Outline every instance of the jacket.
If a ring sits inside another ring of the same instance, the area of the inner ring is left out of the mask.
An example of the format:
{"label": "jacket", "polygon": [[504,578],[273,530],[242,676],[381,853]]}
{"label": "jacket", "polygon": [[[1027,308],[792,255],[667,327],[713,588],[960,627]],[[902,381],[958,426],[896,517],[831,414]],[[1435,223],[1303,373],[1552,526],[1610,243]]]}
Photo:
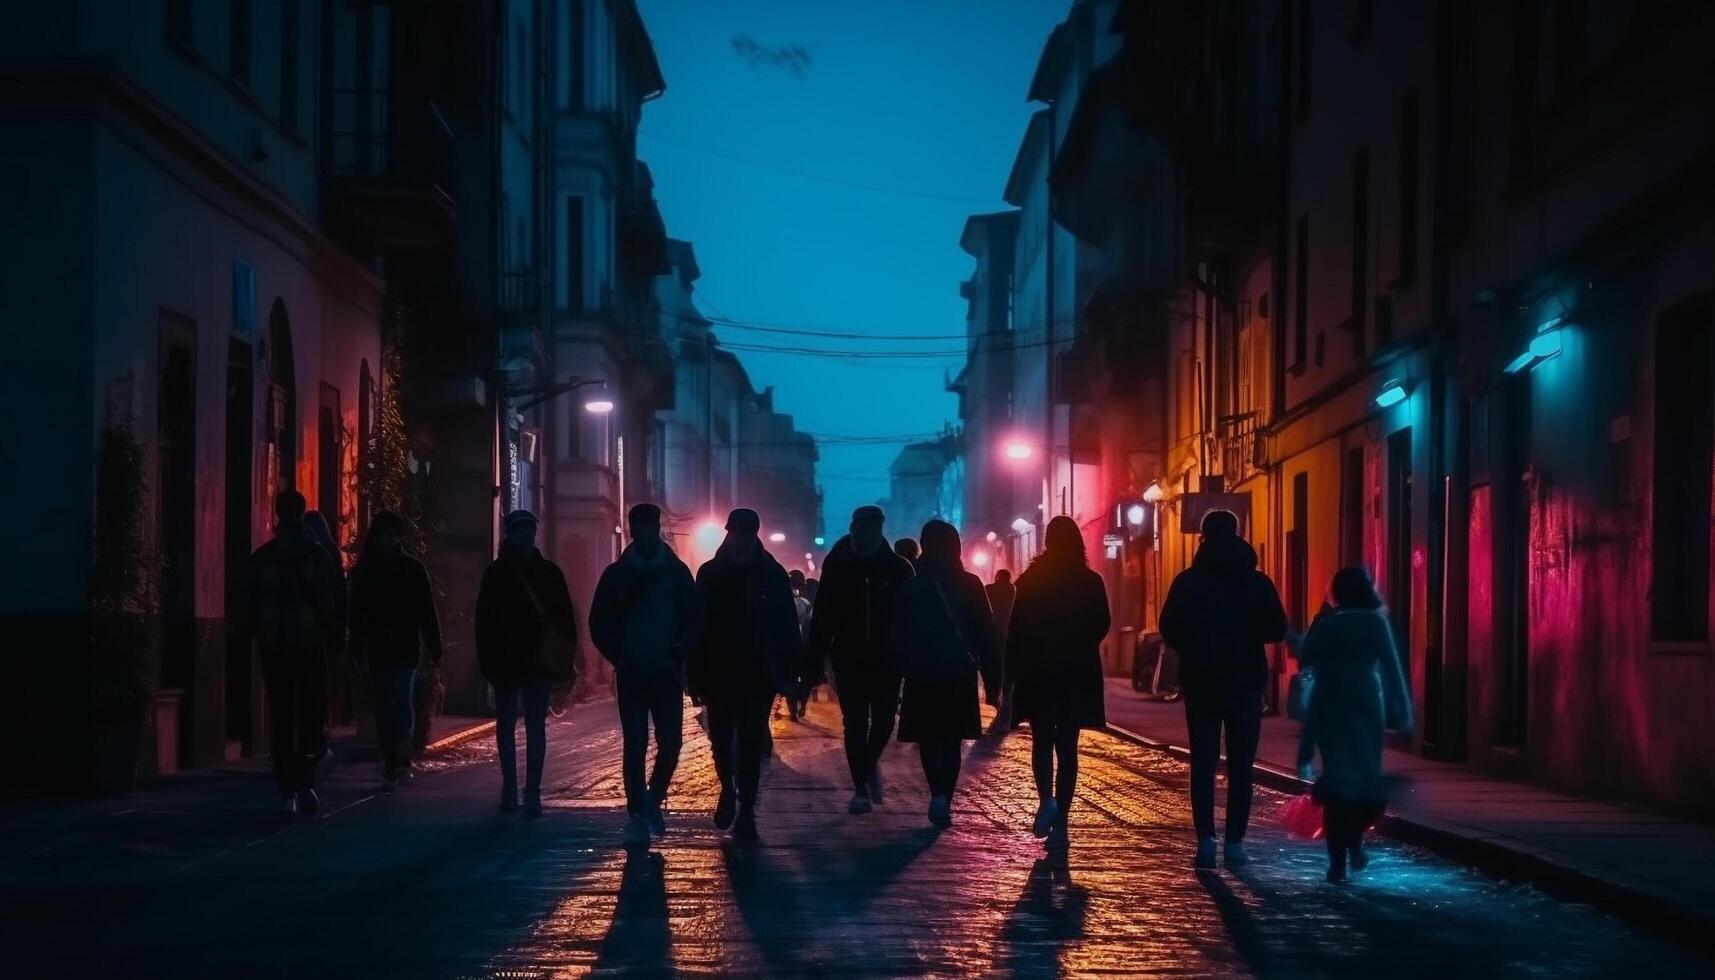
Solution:
{"label": "jacket", "polygon": [[[744,658],[759,657],[765,675],[759,679],[776,693],[790,693],[799,688],[804,671],[803,650],[790,584],[785,569],[761,545],[749,561],[740,562],[732,558],[724,546],[696,572],[696,587],[703,604],[701,637],[687,663],[687,688],[700,701],[753,683]],[[736,610],[720,606],[729,596],[737,596],[744,605]],[[734,634],[735,624],[743,624],[744,634]]]}
{"label": "jacket", "polygon": [[336,561],[322,548],[303,536],[277,536],[254,552],[249,568],[244,612],[245,628],[263,650],[286,650],[323,649],[340,634],[340,614],[344,607],[344,582]]}
{"label": "jacket", "polygon": [[688,567],[663,542],[654,560],[645,560],[634,545],[628,546],[617,560],[604,569],[592,599],[589,617],[590,638],[600,653],[616,667],[653,673],[684,664],[701,631],[701,600]]}
{"label": "jacket", "polygon": [[1097,729],[1105,724],[1105,691],[1100,646],[1111,625],[1108,602],[1101,576],[1083,563],[1053,564],[1040,557],[1019,577],[1006,646],[1005,675],[1013,696],[1014,724],[1024,721]]}
{"label": "jacket", "polygon": [[813,607],[807,647],[809,678],[820,683],[831,658],[835,672],[859,670],[893,670],[891,619],[895,598],[901,586],[915,574],[911,563],[894,552],[884,540],[875,555],[859,556],[848,535],[838,540],[824,561],[820,583]]}
{"label": "jacket", "polygon": [[[892,619],[898,668],[904,678],[898,738],[905,742],[974,738],[982,734],[977,684],[980,676],[992,702],[998,699],[998,655],[993,619],[981,580],[962,569],[937,569],[920,562],[920,572],[899,590]],[[947,674],[935,666],[950,664],[958,668]]]}
{"label": "jacket", "polygon": [[1300,662],[1316,674],[1309,698],[1307,727],[1322,755],[1322,774],[1317,786],[1318,792],[1346,802],[1370,804],[1384,802],[1387,791],[1381,770],[1389,718],[1403,731],[1412,728],[1412,709],[1390,623],[1385,610],[1348,609],[1321,616],[1303,640]]}
{"label": "jacket", "polygon": [[366,659],[374,667],[416,668],[425,651],[431,664],[442,662],[442,639],[430,580],[423,563],[402,553],[362,559],[353,574],[349,612],[350,650],[354,659]]}
{"label": "jacket", "polygon": [[[475,625],[479,666],[485,679],[494,685],[515,684],[547,679],[534,665],[545,617],[576,645],[578,632],[575,610],[561,570],[534,548],[528,555],[520,555],[505,547],[485,571],[479,588]],[[526,581],[543,609],[540,615],[525,588]]]}
{"label": "jacket", "polygon": [[1160,615],[1159,626],[1164,642],[1178,654],[1181,686],[1188,696],[1264,688],[1269,671],[1264,644],[1282,641],[1286,631],[1286,617],[1278,594],[1269,578],[1257,569],[1257,555],[1250,545],[1234,535],[1205,539],[1190,567],[1179,574],[1172,583]]}

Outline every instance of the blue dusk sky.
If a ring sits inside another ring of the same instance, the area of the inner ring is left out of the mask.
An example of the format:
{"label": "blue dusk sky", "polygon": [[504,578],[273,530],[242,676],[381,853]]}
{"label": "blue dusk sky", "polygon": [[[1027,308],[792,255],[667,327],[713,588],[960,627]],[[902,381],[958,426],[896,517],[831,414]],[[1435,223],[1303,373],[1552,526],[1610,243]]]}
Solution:
{"label": "blue dusk sky", "polygon": [[[963,332],[965,308],[957,288],[974,267],[957,242],[967,216],[1006,207],[999,197],[1032,108],[1025,93],[1044,40],[1069,7],[1067,0],[638,0],[667,83],[665,95],[645,106],[638,153],[650,166],[669,235],[693,242],[702,273],[696,292],[704,314],[756,323],[864,334],[945,337]],[[956,420],[957,400],[943,388],[963,356],[853,359],[739,351],[756,388],[775,388],[776,406],[807,432],[894,440],[842,445],[819,438],[829,540],[842,533],[852,508],[887,496],[887,466],[907,436],[931,433]],[[718,327],[722,343],[852,350],[946,352],[962,348],[960,340],[842,340]],[[890,535],[917,533],[890,526]]]}

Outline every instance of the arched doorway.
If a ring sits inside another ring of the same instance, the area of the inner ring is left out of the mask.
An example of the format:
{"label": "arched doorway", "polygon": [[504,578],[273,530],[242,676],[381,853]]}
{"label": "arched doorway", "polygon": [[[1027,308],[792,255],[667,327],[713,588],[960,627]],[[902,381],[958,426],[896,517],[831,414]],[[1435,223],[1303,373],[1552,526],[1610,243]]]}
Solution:
{"label": "arched doorway", "polygon": [[265,417],[264,497],[262,504],[271,515],[274,498],[280,490],[295,488],[298,433],[294,358],[289,318],[282,300],[276,298],[271,308],[266,352],[268,387]]}

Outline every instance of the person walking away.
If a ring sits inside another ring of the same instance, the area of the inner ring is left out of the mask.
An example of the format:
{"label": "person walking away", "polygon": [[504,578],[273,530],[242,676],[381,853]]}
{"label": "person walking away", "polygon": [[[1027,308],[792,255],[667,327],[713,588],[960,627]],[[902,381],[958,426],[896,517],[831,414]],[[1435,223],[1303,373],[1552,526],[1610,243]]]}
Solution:
{"label": "person walking away", "polygon": [[909,562],[916,571],[920,561],[921,550],[918,541],[908,537],[901,537],[894,544],[894,552]]}
{"label": "person walking away", "polygon": [[[807,577],[801,569],[792,569],[788,576],[793,595],[793,600],[801,638],[807,638],[813,607],[807,595]],[[801,722],[807,709],[809,694],[806,692],[799,697],[786,699],[790,717],[793,722]]]}
{"label": "person walking away", "polygon": [[[614,667],[622,740],[622,766],[629,818],[623,835],[626,845],[638,846],[665,835],[664,801],[679,760],[683,738],[684,662],[701,629],[700,600],[690,571],[661,537],[661,508],[644,502],[631,508],[627,517],[632,543],[602,572],[590,608],[589,630],[593,644]],[[654,765],[646,782],[645,767],[651,722],[654,728],[656,748]]]}
{"label": "person walking away", "polygon": [[1101,576],[1089,568],[1082,535],[1072,518],[1060,515],[1048,522],[1044,551],[1019,578],[1003,673],[1010,687],[1015,723],[1029,721],[1032,735],[1032,767],[1040,804],[1032,831],[1056,850],[1069,844],[1069,815],[1075,791],[1078,768],[1078,745],[1081,729],[1105,727],[1105,691],[1099,646],[1111,626],[1108,602]]}
{"label": "person walking away", "polygon": [[730,827],[738,840],[755,840],[757,835],[755,814],[770,710],[776,694],[795,695],[800,689],[803,670],[802,647],[786,571],[757,538],[761,520],[755,511],[742,508],[732,511],[726,524],[727,536],[714,557],[699,568],[695,582],[704,607],[703,634],[688,664],[687,679],[692,695],[708,708],[708,731],[721,790],[713,821],[722,831]]}
{"label": "person walking away", "polygon": [[342,549],[336,543],[329,523],[320,511],[312,509],[305,512],[303,523],[307,537],[325,552],[338,579],[333,630],[326,653],[328,668],[328,710],[330,721],[342,723],[349,719],[350,705],[350,687],[343,657],[348,633],[349,613],[349,584],[342,555]]}
{"label": "person walking away", "polygon": [[[996,628],[997,640],[997,649],[1004,652],[1008,649],[1009,630],[1016,594],[1010,569],[998,569],[994,574],[994,582],[985,587]],[[1001,703],[989,730],[990,735],[1004,736],[1012,727],[1013,707],[1011,701],[1011,684],[1005,675],[1006,665],[1002,657]]]}
{"label": "person walking away", "polygon": [[928,814],[931,824],[944,829],[952,824],[951,809],[961,763],[963,741],[982,736],[977,684],[980,675],[992,705],[998,700],[998,660],[993,619],[981,580],[964,570],[959,533],[948,523],[931,519],[922,530],[923,551],[918,574],[899,588],[892,625],[895,649],[904,677],[898,740],[917,744],[930,795]]}
{"label": "person walking away", "polygon": [[504,520],[505,537],[496,559],[485,570],[478,593],[475,623],[479,665],[484,678],[494,687],[499,758],[502,775],[501,812],[510,813],[519,810],[516,763],[516,729],[521,706],[526,733],[526,768],[523,816],[533,818],[541,816],[541,783],[546,751],[545,722],[553,684],[575,681],[577,631],[576,614],[561,570],[539,552],[535,544],[538,525],[535,515],[526,510],[513,510]]}
{"label": "person walking away", "polygon": [[328,750],[328,652],[338,633],[338,610],[343,606],[342,581],[331,555],[310,539],[304,523],[306,502],[300,493],[288,489],[275,496],[275,537],[253,553],[249,569],[246,607],[246,631],[257,644],[267,690],[273,768],[286,812],[313,814],[320,809],[315,788],[315,769]]}
{"label": "person walking away", "polygon": [[1192,564],[1174,579],[1159,617],[1162,639],[1178,654],[1191,752],[1191,801],[1198,842],[1194,866],[1201,869],[1215,867],[1216,847],[1213,810],[1215,771],[1225,733],[1228,777],[1225,860],[1229,867],[1241,867],[1249,862],[1243,846],[1252,799],[1253,767],[1259,737],[1268,667],[1264,644],[1282,641],[1286,630],[1286,617],[1274,584],[1258,569],[1256,552],[1239,535],[1236,515],[1217,509],[1206,514],[1201,524],[1202,540]]}
{"label": "person walking away", "polygon": [[443,652],[438,618],[429,576],[422,562],[404,553],[405,524],[395,512],[381,511],[372,518],[360,559],[353,573],[350,609],[350,647],[353,664],[367,669],[374,694],[377,736],[383,759],[383,791],[392,791],[409,772],[414,742],[415,709],[412,701],[419,662],[440,665]]}
{"label": "person walking away", "polygon": [[879,770],[879,759],[895,727],[901,680],[890,626],[898,589],[915,574],[910,563],[889,547],[884,535],[885,515],[878,506],[862,506],[853,511],[849,533],[836,542],[825,559],[811,615],[808,649],[809,675],[819,683],[831,659],[834,685],[841,709],[845,752],[853,787],[848,812],[862,815],[883,802],[884,789]]}
{"label": "person walking away", "polygon": [[1388,800],[1382,767],[1388,720],[1409,737],[1413,727],[1412,709],[1389,617],[1366,568],[1353,566],[1341,569],[1332,580],[1334,610],[1318,618],[1303,640],[1300,656],[1305,667],[1314,671],[1315,681],[1309,696],[1307,723],[1321,756],[1322,772],[1313,789],[1313,798],[1324,807],[1325,836],[1329,857],[1327,880],[1337,884],[1346,881],[1348,858],[1353,871],[1361,871],[1369,862],[1361,843],[1364,832],[1382,813]]}

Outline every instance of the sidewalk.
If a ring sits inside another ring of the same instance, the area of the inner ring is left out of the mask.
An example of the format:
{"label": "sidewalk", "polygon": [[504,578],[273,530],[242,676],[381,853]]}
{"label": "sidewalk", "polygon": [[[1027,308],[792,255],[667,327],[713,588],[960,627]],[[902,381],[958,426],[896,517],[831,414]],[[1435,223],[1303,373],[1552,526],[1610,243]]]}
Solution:
{"label": "sidewalk", "polygon": [[[1380,829],[1389,836],[1422,846],[1502,878],[1528,880],[1564,897],[1591,902],[1614,913],[1707,944],[1715,926],[1715,829],[1621,803],[1576,797],[1536,785],[1491,777],[1459,764],[1426,759],[1406,751],[1388,749],[1385,769],[1409,778],[1409,789],[1394,802]],[[1107,703],[1110,729],[1180,756],[1187,756],[1183,704],[1156,702],[1132,691],[1126,679],[1109,678]],[[1308,788],[1294,774],[1299,725],[1284,717],[1265,718],[1256,768],[1259,783],[1294,794]]]}

